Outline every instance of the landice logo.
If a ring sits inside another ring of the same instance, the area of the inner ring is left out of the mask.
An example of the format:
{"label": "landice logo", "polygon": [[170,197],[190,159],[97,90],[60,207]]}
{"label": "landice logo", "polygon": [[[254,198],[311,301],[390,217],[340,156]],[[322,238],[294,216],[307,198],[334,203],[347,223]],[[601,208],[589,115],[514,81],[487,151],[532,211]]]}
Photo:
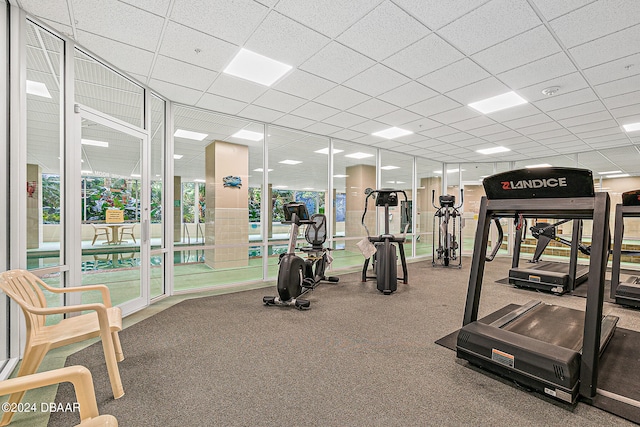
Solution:
{"label": "landice logo", "polygon": [[567,177],[561,177],[559,178],[536,179],[526,180],[522,180],[514,182],[512,181],[501,181],[502,189],[506,190],[523,189],[531,188],[535,189],[540,188],[544,188],[567,187]]}

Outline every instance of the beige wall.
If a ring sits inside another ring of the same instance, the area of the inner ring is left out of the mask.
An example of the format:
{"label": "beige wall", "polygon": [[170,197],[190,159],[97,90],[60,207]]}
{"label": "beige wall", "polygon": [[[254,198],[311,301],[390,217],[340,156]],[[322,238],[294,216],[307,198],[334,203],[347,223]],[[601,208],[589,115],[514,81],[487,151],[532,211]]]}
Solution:
{"label": "beige wall", "polygon": [[[376,189],[376,171],[375,166],[367,165],[355,165],[346,168],[346,185],[345,190],[346,194],[345,207],[345,236],[349,237],[362,236],[367,234],[361,223],[362,215],[364,211],[364,204],[366,197],[363,191],[367,188]],[[368,214],[365,220],[371,234],[376,236],[375,206],[371,199],[369,201]],[[355,243],[347,243],[355,248]]]}

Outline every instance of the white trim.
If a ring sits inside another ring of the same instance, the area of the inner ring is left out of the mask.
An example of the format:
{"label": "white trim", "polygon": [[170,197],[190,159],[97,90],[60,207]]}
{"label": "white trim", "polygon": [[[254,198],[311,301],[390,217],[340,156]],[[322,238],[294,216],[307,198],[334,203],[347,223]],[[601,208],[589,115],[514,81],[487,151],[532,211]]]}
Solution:
{"label": "white trim", "polygon": [[164,231],[162,241],[162,246],[165,251],[163,256],[164,276],[163,274],[164,286],[164,295],[174,295],[174,245],[173,230],[174,224],[173,211],[174,189],[174,161],[173,157],[175,140],[173,135],[174,123],[174,106],[173,102],[165,100],[164,122],[164,131],[165,131],[163,152],[164,158],[164,167],[162,172],[163,186],[162,209],[162,219],[164,227]]}

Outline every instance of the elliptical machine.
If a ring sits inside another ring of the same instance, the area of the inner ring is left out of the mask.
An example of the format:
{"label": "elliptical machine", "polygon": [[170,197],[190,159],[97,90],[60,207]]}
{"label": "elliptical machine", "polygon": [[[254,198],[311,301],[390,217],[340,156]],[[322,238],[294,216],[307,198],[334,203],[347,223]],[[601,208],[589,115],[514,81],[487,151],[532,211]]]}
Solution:
{"label": "elliptical machine", "polygon": [[[368,188],[364,191],[367,196],[365,200],[365,208],[361,222],[367,233],[367,239],[375,248],[375,252],[372,256],[365,259],[362,271],[362,283],[370,278],[377,280],[377,289],[387,296],[397,290],[397,281],[401,279],[405,285],[408,281],[407,266],[403,244],[406,238],[406,234],[411,223],[408,217],[401,237],[397,237],[389,233],[390,221],[389,207],[398,206],[398,194],[401,193],[404,197],[405,202],[409,202],[404,190],[386,189],[375,190]],[[371,236],[365,222],[369,197],[374,197],[376,207],[384,207],[384,234],[377,236]],[[397,277],[396,244],[398,246],[403,272],[403,277]],[[367,276],[367,269],[371,258],[373,260],[372,265],[375,275]]]}
{"label": "elliptical machine", "polygon": [[[462,225],[460,220],[456,225],[456,218],[461,217],[459,210],[463,204],[463,190],[460,189],[461,200],[459,205],[455,207],[455,196],[446,194],[439,196],[439,207],[435,205],[435,190],[432,191],[432,205],[436,210],[433,221],[432,256],[432,266],[439,264],[445,266],[449,266],[451,261],[458,260],[457,268],[461,268],[462,264],[462,257],[458,255],[459,242],[462,242]],[[436,218],[438,218],[438,245],[435,240]],[[450,222],[452,226],[450,231],[449,227]]]}
{"label": "elliptical machine", "polygon": [[[291,224],[289,244],[287,253],[280,255],[277,283],[278,296],[263,296],[263,304],[268,305],[292,305],[299,309],[305,309],[310,307],[310,301],[299,297],[312,290],[322,281],[339,282],[339,277],[325,277],[325,270],[331,264],[332,259],[329,254],[330,249],[323,246],[326,239],[326,216],[322,214],[315,214],[310,217],[305,204],[301,203],[286,203],[284,207],[285,220],[282,224]],[[295,251],[297,242],[297,237],[300,225],[306,225],[305,239],[311,246],[299,249],[306,254],[306,259],[296,255]]]}

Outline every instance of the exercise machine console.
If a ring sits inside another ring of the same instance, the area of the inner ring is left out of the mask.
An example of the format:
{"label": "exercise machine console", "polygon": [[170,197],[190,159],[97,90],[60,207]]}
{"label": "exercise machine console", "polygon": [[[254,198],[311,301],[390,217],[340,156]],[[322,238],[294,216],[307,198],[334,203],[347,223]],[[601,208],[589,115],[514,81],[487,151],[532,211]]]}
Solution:
{"label": "exercise machine console", "polygon": [[640,218],[640,190],[636,190],[623,193],[622,198],[622,203],[616,205],[612,257],[611,287],[610,296],[619,304],[640,309],[640,278],[636,275],[632,275],[624,282],[620,282],[621,258],[622,254],[640,256],[640,251],[636,250],[623,250],[624,222],[624,218]]}
{"label": "exercise machine console", "polygon": [[[588,401],[593,400],[597,392],[599,358],[613,334],[618,320],[616,316],[603,316],[603,296],[609,244],[609,219],[610,201],[608,193],[594,193],[592,171],[570,168],[541,168],[508,171],[483,179],[486,196],[481,200],[463,323],[457,337],[457,357],[468,361],[472,364],[565,402],[574,403],[579,395]],[[503,316],[489,324],[478,321],[478,317],[490,221],[498,217],[526,218],[579,219],[593,219],[593,229],[585,311],[533,301],[512,310],[503,307]]]}
{"label": "exercise machine console", "polygon": [[[325,276],[325,272],[332,260],[329,253],[330,249],[323,246],[327,236],[326,227],[326,216],[322,214],[309,215],[306,205],[302,203],[288,203],[283,206],[285,217],[283,224],[291,224],[289,244],[287,253],[280,255],[277,283],[278,296],[263,296],[263,304],[268,305],[282,305],[293,306],[299,309],[305,309],[310,307],[310,301],[299,297],[314,289],[323,281],[338,283],[339,278]],[[296,254],[297,236],[301,225],[306,225],[305,238],[310,245],[299,249],[307,255],[305,259]]]}
{"label": "exercise machine console", "polygon": [[[439,208],[435,203],[435,190],[432,191],[432,205],[436,210],[433,221],[432,256],[432,266],[438,265],[449,266],[451,261],[458,260],[457,267],[461,268],[462,264],[461,249],[458,251],[460,245],[462,241],[462,221],[461,214],[459,210],[463,204],[463,191],[461,188],[460,193],[460,203],[457,207],[455,204],[455,196],[447,194],[439,196]],[[436,246],[436,217],[438,220],[438,242]],[[456,221],[457,217],[460,220]]]}
{"label": "exercise machine console", "polygon": [[[365,191],[365,207],[361,222],[367,233],[367,240],[376,247],[373,256],[365,259],[362,271],[362,283],[369,279],[376,279],[378,290],[387,296],[397,290],[397,281],[402,280],[404,284],[408,284],[408,275],[405,254],[403,245],[405,241],[407,231],[411,224],[410,218],[405,218],[405,226],[401,236],[395,236],[390,233],[390,217],[389,208],[398,206],[399,202],[398,198],[399,194],[403,195],[404,201],[408,206],[408,199],[405,191],[393,189],[382,189],[374,190],[368,187]],[[372,196],[375,200],[375,207],[384,207],[384,233],[378,236],[371,236],[368,228],[365,223],[368,206],[368,201]],[[400,258],[404,276],[398,278],[397,267],[396,244],[400,254]],[[366,275],[370,260],[372,260],[373,275]]]}

